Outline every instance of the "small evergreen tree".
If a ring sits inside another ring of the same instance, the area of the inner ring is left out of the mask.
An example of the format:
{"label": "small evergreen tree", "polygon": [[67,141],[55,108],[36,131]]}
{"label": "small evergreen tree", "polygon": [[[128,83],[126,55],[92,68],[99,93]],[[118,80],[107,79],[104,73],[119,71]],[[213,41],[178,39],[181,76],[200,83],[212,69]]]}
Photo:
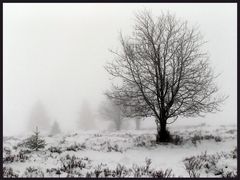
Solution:
{"label": "small evergreen tree", "polygon": [[34,135],[33,135],[26,140],[26,145],[27,147],[36,151],[37,151],[42,148],[44,148],[46,144],[44,139],[41,139],[39,136],[40,131],[39,133],[38,128],[39,127],[36,127],[36,131],[34,133]]}

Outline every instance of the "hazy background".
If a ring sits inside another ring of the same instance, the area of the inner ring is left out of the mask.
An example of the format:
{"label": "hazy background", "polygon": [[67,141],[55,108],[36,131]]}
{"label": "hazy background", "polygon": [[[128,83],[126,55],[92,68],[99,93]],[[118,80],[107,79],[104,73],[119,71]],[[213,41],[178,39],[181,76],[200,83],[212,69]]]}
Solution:
{"label": "hazy background", "polygon": [[[179,119],[174,125],[206,122],[212,124],[236,124],[237,120],[237,4],[224,3],[224,4],[185,3],[177,4],[169,3],[126,4],[122,3],[118,4],[91,4],[83,3],[75,4],[71,3],[67,4],[61,3],[55,4],[3,3],[3,131],[4,135],[15,135],[25,131],[29,120],[29,114],[33,106],[38,100],[44,104],[52,123],[56,119],[63,130],[70,131],[76,128],[76,123],[78,119],[82,102],[87,101],[95,113],[104,96],[103,92],[110,87],[109,76],[103,67],[106,61],[111,61],[113,56],[108,50],[119,48],[119,35],[120,29],[125,35],[130,33],[134,23],[134,12],[145,8],[151,9],[154,15],[159,15],[161,11],[169,11],[177,16],[187,20],[193,25],[198,25],[205,38],[208,42],[207,46],[209,51],[211,63],[217,73],[222,73],[217,81],[222,93],[230,95],[222,109],[223,111],[216,114],[210,114],[203,118]],[[144,128],[149,124],[155,125],[152,120],[144,120]],[[95,127],[106,130],[106,124],[100,123]]]}

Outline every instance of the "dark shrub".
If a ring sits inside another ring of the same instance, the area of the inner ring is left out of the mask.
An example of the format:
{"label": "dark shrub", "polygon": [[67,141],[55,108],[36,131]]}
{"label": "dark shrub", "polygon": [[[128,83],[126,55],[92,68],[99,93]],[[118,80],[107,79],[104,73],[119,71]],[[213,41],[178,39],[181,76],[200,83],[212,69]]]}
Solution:
{"label": "dark shrub", "polygon": [[11,167],[3,167],[3,177],[6,178],[17,178],[20,176],[16,173],[15,173]]}
{"label": "dark shrub", "polygon": [[3,163],[10,163],[14,162],[14,161],[16,158],[16,156],[11,154],[6,154],[3,158]]}
{"label": "dark shrub", "polygon": [[21,149],[17,155],[17,161],[24,162],[29,159],[29,156],[26,154],[29,154],[29,151],[27,150]]}
{"label": "dark shrub", "polygon": [[24,176],[27,177],[44,177],[44,174],[40,167],[31,167],[31,166],[27,168],[26,169],[24,173]]}
{"label": "dark shrub", "polygon": [[102,172],[103,172],[101,163],[99,166],[98,164],[96,168],[95,168],[94,173],[95,175],[97,179]]}
{"label": "dark shrub", "polygon": [[29,149],[21,149],[20,152],[22,152],[24,154],[30,154],[32,151]]}
{"label": "dark shrub", "polygon": [[231,155],[233,159],[236,159],[237,157],[237,147],[235,147],[234,150],[231,151]]}
{"label": "dark shrub", "polygon": [[56,147],[52,146],[47,149],[52,153],[56,153],[61,154],[62,152],[62,148],[60,147]]}
{"label": "dark shrub", "polygon": [[112,176],[111,175],[111,170],[108,169],[110,168],[104,168],[103,170],[105,178],[106,177]]}
{"label": "dark shrub", "polygon": [[77,144],[75,143],[66,148],[66,151],[78,151],[84,149],[85,147],[86,149],[85,144]]}
{"label": "dark shrub", "polygon": [[186,158],[184,161],[184,165],[186,170],[191,178],[195,178],[200,177],[200,173],[199,172],[203,165],[203,160],[200,158],[198,158],[194,156],[193,156],[189,158]]}
{"label": "dark shrub", "polygon": [[86,161],[82,158],[77,158],[77,157],[73,155],[74,156],[71,156],[67,154],[66,156],[60,159],[60,160],[62,164],[62,166],[61,170],[67,173],[70,173],[73,168],[78,168],[82,169],[86,167],[86,162],[83,161]]}
{"label": "dark shrub", "polygon": [[113,152],[111,151],[120,152],[122,153],[123,152],[121,148],[116,144],[113,146],[108,142],[106,143],[107,151],[108,152]]}
{"label": "dark shrub", "polygon": [[198,145],[197,144],[198,141],[200,143],[202,139],[203,141],[203,136],[200,134],[195,134],[191,139],[191,140],[194,145]]}
{"label": "dark shrub", "polygon": [[153,139],[151,136],[147,135],[141,135],[139,136],[138,136],[134,138],[133,137],[133,142],[135,146],[139,147],[143,147],[147,146],[149,147],[155,145],[156,145],[156,141],[154,140]]}
{"label": "dark shrub", "polygon": [[183,137],[178,136],[180,135],[176,135],[172,137],[171,142],[176,145],[181,145],[183,142]]}
{"label": "dark shrub", "polygon": [[214,138],[216,142],[221,142],[222,140],[223,139],[219,136],[215,136],[215,138]]}
{"label": "dark shrub", "polygon": [[205,171],[207,174],[210,173],[216,176],[229,177],[234,177],[236,173],[235,172],[235,171],[228,168],[228,166],[225,166],[225,168],[221,168],[221,164],[220,167],[218,164],[219,160],[224,158],[224,160],[231,158],[233,158],[232,153],[233,151],[229,153],[224,152],[212,154],[213,155],[208,155],[206,152],[202,154],[197,156],[193,156],[189,158],[185,158],[184,162],[185,168],[187,171],[190,177],[200,177],[200,172],[201,172]]}
{"label": "dark shrub", "polygon": [[124,165],[118,164],[115,171],[116,173],[116,177],[124,177],[126,169],[126,167]]}
{"label": "dark shrub", "polygon": [[153,178],[169,178],[174,177],[174,174],[172,173],[172,169],[166,169],[165,171],[161,170],[157,171],[153,171],[151,175]]}
{"label": "dark shrub", "polygon": [[57,170],[57,168],[47,168],[46,171],[47,173],[52,174],[56,174]]}
{"label": "dark shrub", "polygon": [[214,139],[214,137],[211,133],[210,135],[206,135],[205,134],[204,139],[209,140]]}
{"label": "dark shrub", "polygon": [[221,175],[222,178],[233,178],[237,177],[237,172],[231,171],[229,172],[225,172],[224,174],[224,171]]}

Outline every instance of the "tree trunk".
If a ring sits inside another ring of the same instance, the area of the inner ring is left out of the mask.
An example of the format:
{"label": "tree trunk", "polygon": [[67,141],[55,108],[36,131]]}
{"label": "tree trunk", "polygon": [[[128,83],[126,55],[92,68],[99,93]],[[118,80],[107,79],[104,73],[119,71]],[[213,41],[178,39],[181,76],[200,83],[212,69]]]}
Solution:
{"label": "tree trunk", "polygon": [[166,128],[166,120],[162,120],[164,121],[160,121],[160,129],[158,126],[158,130],[157,134],[158,133],[156,137],[156,141],[157,143],[162,142],[169,142],[170,140],[170,135]]}

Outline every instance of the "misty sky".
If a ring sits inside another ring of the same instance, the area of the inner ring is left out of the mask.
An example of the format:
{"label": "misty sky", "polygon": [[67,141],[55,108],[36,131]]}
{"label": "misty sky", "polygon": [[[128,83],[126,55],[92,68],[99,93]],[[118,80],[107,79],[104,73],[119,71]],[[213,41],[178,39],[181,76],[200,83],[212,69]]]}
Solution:
{"label": "misty sky", "polygon": [[3,127],[4,135],[16,134],[25,131],[29,118],[29,114],[34,103],[40,100],[45,106],[52,120],[56,119],[64,130],[70,130],[74,128],[79,115],[81,105],[83,101],[88,101],[93,110],[97,109],[99,104],[104,97],[103,93],[110,87],[109,76],[103,67],[107,61],[111,61],[113,56],[108,49],[119,49],[119,32],[130,35],[134,22],[134,13],[145,8],[152,10],[154,15],[160,15],[161,11],[173,13],[178,17],[188,20],[190,24],[197,25],[207,41],[207,47],[209,52],[211,64],[214,68],[216,73],[221,73],[217,81],[221,92],[230,96],[222,107],[223,111],[216,114],[211,114],[203,118],[179,119],[176,124],[195,122],[206,122],[218,124],[233,124],[237,122],[237,3],[201,4],[148,3],[144,4],[139,3],[127,4],[110,4],[64,3],[54,4],[3,3]]}

